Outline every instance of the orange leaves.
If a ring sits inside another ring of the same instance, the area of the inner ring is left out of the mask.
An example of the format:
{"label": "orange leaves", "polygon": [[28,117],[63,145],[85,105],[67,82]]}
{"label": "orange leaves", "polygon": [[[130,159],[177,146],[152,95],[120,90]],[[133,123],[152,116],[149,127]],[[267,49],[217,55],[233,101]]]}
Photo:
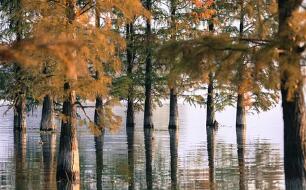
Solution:
{"label": "orange leaves", "polygon": [[193,12],[192,11],[192,15],[196,20],[200,21],[201,20],[210,19],[216,12],[217,11],[213,8],[214,2],[214,0],[192,0],[193,5],[194,3],[195,8]]}

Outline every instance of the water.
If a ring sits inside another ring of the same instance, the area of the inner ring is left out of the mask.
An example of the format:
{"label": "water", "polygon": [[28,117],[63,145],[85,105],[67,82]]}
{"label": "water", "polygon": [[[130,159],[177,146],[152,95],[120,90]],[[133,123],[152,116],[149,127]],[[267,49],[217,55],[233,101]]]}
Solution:
{"label": "water", "polygon": [[[168,131],[168,106],[166,105],[162,108],[157,108],[154,114],[155,131],[143,131],[142,124],[142,113],[137,114],[136,119],[137,125],[134,131],[126,131],[124,125],[116,132],[105,131],[104,142],[96,140],[87,127],[79,127],[78,132],[80,157],[81,179],[80,189],[226,189],[285,189],[283,165],[283,132],[281,110],[279,106],[269,112],[247,116],[248,124],[246,133],[236,137],[235,120],[235,110],[231,108],[217,114],[217,119],[221,125],[217,131],[206,131],[205,122],[205,109],[192,107],[188,105],[179,105],[180,122],[180,128],[178,132]],[[28,129],[26,134],[14,135],[12,128],[13,124],[11,111],[4,115],[5,108],[1,107],[0,112],[0,189],[56,189],[55,175],[56,171],[56,156],[59,142],[59,133],[39,133],[40,109],[28,116]],[[117,113],[124,116],[124,108],[116,108]],[[89,116],[93,112],[89,110]]]}

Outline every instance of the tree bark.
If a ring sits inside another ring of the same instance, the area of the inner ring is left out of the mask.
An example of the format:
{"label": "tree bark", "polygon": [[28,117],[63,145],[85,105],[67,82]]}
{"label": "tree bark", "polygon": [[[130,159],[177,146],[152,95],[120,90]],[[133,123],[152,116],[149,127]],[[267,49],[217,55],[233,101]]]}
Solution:
{"label": "tree bark", "polygon": [[206,122],[206,126],[211,127],[215,127],[216,120],[215,119],[215,111],[214,94],[214,89],[213,78],[213,74],[211,73],[210,72],[209,77],[208,91],[207,100],[207,113]]}
{"label": "tree bark", "polygon": [[[153,109],[152,102],[153,104],[152,95],[152,37],[151,20],[147,18],[146,25],[146,60],[145,79],[145,98],[144,117],[144,128],[152,128],[154,127],[153,122]],[[151,11],[152,4],[152,0],[146,0],[145,6],[148,11]]]}
{"label": "tree bark", "polygon": [[178,127],[178,110],[177,97],[177,93],[175,88],[171,88],[170,91],[170,102],[169,119],[169,129],[177,129]]}
{"label": "tree bark", "polygon": [[[289,92],[286,84],[289,82],[290,74],[285,70],[281,75],[281,87],[282,103],[284,126],[284,159],[285,179],[286,189],[306,189],[306,163],[305,159],[306,151],[306,143],[305,145],[306,135],[305,131],[306,127],[306,114],[305,95],[303,91],[304,83],[304,79],[301,77],[297,84],[298,85],[296,90],[292,95],[290,100],[289,98]],[[288,1],[280,0],[278,1],[279,15],[279,31],[280,49],[284,50],[280,54],[280,67],[281,67],[287,64],[293,65],[300,69],[301,69],[299,60],[292,57],[300,55],[296,52],[292,52],[296,44],[292,43],[290,31],[291,31],[288,21],[292,14],[301,4],[303,0]],[[301,73],[296,73],[302,75]],[[301,72],[301,70],[297,71]]]}
{"label": "tree bark", "polygon": [[246,112],[244,104],[244,95],[240,93],[238,93],[236,113],[236,127],[239,128],[245,128],[246,126]]}
{"label": "tree bark", "polygon": [[126,130],[127,135],[128,153],[128,163],[129,173],[128,178],[129,184],[128,189],[130,190],[134,190],[135,188],[135,182],[134,175],[135,171],[134,164],[134,138],[135,134],[134,132],[134,128],[127,128],[127,132]]}
{"label": "tree bark", "polygon": [[153,129],[144,129],[144,134],[145,150],[146,168],[146,178],[147,188],[148,190],[152,190],[153,188],[152,170],[152,147],[153,133]]}
{"label": "tree bark", "polygon": [[170,150],[171,164],[170,162],[171,168],[171,189],[174,190],[178,189],[177,182],[178,184],[177,177],[177,171],[178,153],[178,130],[174,129],[169,129],[170,143]]}
{"label": "tree bark", "polygon": [[57,181],[79,182],[80,178],[79,155],[78,147],[77,132],[77,117],[76,96],[75,91],[71,89],[69,83],[65,83],[65,92],[69,95],[66,99],[63,104],[63,113],[62,111],[63,116],[61,128],[60,141],[58,158],[57,167]]}
{"label": "tree bark", "polygon": [[133,79],[132,74],[133,76],[134,58],[135,54],[134,45],[134,28],[132,22],[131,24],[127,24],[126,29],[126,38],[128,42],[127,53],[127,76],[130,78],[131,82],[129,86],[127,109],[126,127],[133,127],[135,126],[134,105],[134,90]]}
{"label": "tree bark", "polygon": [[17,101],[14,107],[14,130],[17,131],[26,131],[26,126],[27,128],[26,121],[26,98],[24,94],[20,94],[22,95],[18,95]]}
{"label": "tree bark", "polygon": [[53,101],[51,97],[48,95],[47,95],[44,97],[42,110],[41,123],[40,130],[43,131],[53,131],[55,130],[54,115]]}

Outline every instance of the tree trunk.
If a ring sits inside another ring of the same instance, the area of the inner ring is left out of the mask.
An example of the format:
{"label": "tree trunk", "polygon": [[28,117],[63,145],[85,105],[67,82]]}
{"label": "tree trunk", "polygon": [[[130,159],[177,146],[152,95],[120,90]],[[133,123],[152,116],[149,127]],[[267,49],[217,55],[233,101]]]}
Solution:
{"label": "tree trunk", "polygon": [[15,189],[22,189],[26,188],[27,180],[28,179],[25,171],[27,163],[26,161],[27,141],[27,135],[25,131],[14,131],[14,149],[16,164],[16,169],[15,176],[16,174],[15,185]]}
{"label": "tree trunk", "polygon": [[171,88],[170,91],[170,102],[169,119],[169,129],[177,129],[178,127],[178,112],[177,95],[176,90],[175,88]]}
{"label": "tree trunk", "polygon": [[171,189],[174,190],[178,189],[177,185],[177,171],[178,153],[178,130],[174,129],[169,129],[170,141],[170,150],[171,164],[170,162],[171,168]]}
{"label": "tree trunk", "polygon": [[[286,84],[290,81],[290,75],[286,69],[282,69],[285,70],[281,74],[281,87],[282,103],[284,126],[284,159],[285,179],[286,189],[306,189],[306,164],[305,160],[306,150],[306,146],[305,142],[306,138],[306,114],[305,95],[302,88],[305,86],[302,76],[297,83],[297,89],[292,95],[289,101],[289,92]],[[292,14],[301,4],[303,0],[288,1],[280,0],[278,1],[279,15],[279,29],[280,49],[284,50],[280,54],[280,67],[287,67],[288,64],[301,69],[299,59],[293,58],[300,55],[295,50],[296,44],[292,43],[291,29],[287,20],[292,16]],[[301,75],[304,73],[296,73]],[[302,72],[301,70],[296,72]]]}
{"label": "tree trunk", "polygon": [[70,88],[69,83],[65,83],[65,90],[69,96],[66,99],[63,104],[63,113],[62,111],[63,116],[61,128],[60,141],[57,168],[57,181],[79,182],[80,178],[79,154],[78,148],[77,131],[77,118],[76,95],[74,90],[69,92]]}
{"label": "tree trunk", "polygon": [[96,182],[97,190],[102,190],[102,184],[103,166],[103,153],[104,137],[105,131],[103,128],[102,131],[100,135],[94,137],[95,144],[96,160]]}
{"label": "tree trunk", "polygon": [[135,126],[134,115],[134,94],[133,75],[134,58],[135,54],[134,45],[134,33],[133,24],[127,24],[126,31],[126,37],[128,41],[127,54],[127,76],[130,78],[131,82],[129,86],[127,109],[126,127],[133,127]]}
{"label": "tree trunk", "polygon": [[[241,84],[238,84],[238,95],[237,99],[236,118],[236,127],[242,129],[246,127],[246,111],[244,101],[244,92],[242,92],[241,88]],[[241,38],[243,37],[244,27],[244,0],[240,0],[240,7],[241,11],[240,14],[240,18],[239,37]],[[243,74],[245,65],[244,64],[244,60],[245,59],[241,58],[241,64],[238,69],[239,75],[239,83],[241,83],[244,79]]]}
{"label": "tree trunk", "polygon": [[208,153],[209,169],[209,179],[210,189],[212,190],[216,189],[215,172],[215,146],[216,142],[215,138],[216,130],[215,128],[212,128],[208,126],[206,127],[207,137],[207,149]]}
{"label": "tree trunk", "polygon": [[25,131],[26,129],[26,98],[24,94],[20,94],[18,98],[16,104],[14,108],[14,130],[17,131]]}
{"label": "tree trunk", "polygon": [[127,132],[126,130],[127,135],[128,151],[128,166],[129,170],[128,175],[129,186],[128,189],[130,190],[134,190],[135,188],[134,171],[135,173],[134,164],[134,132],[134,128],[127,128]]}
{"label": "tree trunk", "polygon": [[[151,20],[147,18],[146,25],[146,60],[145,79],[145,98],[144,117],[144,128],[154,128],[152,116],[153,118],[153,110],[152,101],[153,103],[152,96],[152,37]],[[150,11],[151,11],[152,4],[151,0],[146,0],[145,6],[149,12]]]}
{"label": "tree trunk", "polygon": [[240,93],[238,93],[237,103],[236,118],[236,127],[239,128],[245,128],[246,126],[246,113],[244,103],[244,95]]}
{"label": "tree trunk", "polygon": [[238,127],[236,129],[237,147],[238,158],[239,172],[239,188],[240,190],[244,190],[246,189],[245,178],[245,158],[244,160],[245,154],[245,150],[246,132],[246,128],[242,128]]}
{"label": "tree trunk", "polygon": [[101,96],[97,96],[96,99],[95,109],[94,120],[95,125],[98,129],[101,133],[103,129],[104,131],[104,124],[103,119],[104,115],[103,100]]}
{"label": "tree trunk", "polygon": [[213,78],[213,74],[211,73],[210,72],[209,77],[208,91],[207,100],[207,111],[206,126],[210,127],[214,127],[216,122],[215,117],[215,112],[214,95],[214,91]]}
{"label": "tree trunk", "polygon": [[145,150],[146,168],[146,178],[147,188],[148,190],[152,190],[153,188],[152,170],[152,147],[153,133],[153,129],[144,129],[145,146]]}
{"label": "tree trunk", "polygon": [[47,188],[56,189],[56,181],[55,177],[56,165],[56,133],[41,133],[42,149],[43,160],[43,164],[44,178],[43,185],[44,189],[49,189]]}
{"label": "tree trunk", "polygon": [[47,95],[44,97],[42,110],[41,123],[40,130],[43,131],[51,131],[55,130],[54,115],[53,101],[51,97],[48,95]]}

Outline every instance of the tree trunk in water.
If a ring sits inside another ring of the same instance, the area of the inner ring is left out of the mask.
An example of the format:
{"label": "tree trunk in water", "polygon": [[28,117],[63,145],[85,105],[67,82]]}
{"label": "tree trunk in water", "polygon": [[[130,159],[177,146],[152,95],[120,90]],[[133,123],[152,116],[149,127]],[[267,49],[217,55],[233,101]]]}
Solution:
{"label": "tree trunk in water", "polygon": [[246,133],[246,128],[242,128],[238,127],[236,129],[237,147],[238,158],[239,172],[239,184],[240,190],[244,190],[246,189],[245,178],[245,161],[244,157],[245,155],[245,151]]}
{"label": "tree trunk in water", "polygon": [[127,135],[128,151],[128,166],[129,170],[128,175],[129,185],[128,189],[130,190],[134,190],[135,186],[134,175],[135,170],[134,167],[134,128],[127,128],[127,132],[126,130]]}
{"label": "tree trunk in water", "polygon": [[[152,43],[152,37],[151,20],[147,18],[146,25],[146,52],[146,60],[145,79],[145,98],[144,117],[144,128],[154,128],[152,116],[153,115],[152,98]],[[152,4],[151,0],[146,0],[145,6],[148,11],[151,11]]]}
{"label": "tree trunk in water", "polygon": [[102,184],[103,166],[103,153],[104,137],[105,131],[106,130],[102,129],[101,134],[97,136],[94,137],[95,144],[96,160],[96,178],[97,176],[96,182],[97,190],[102,190]]}
{"label": "tree trunk in water", "polygon": [[21,94],[23,95],[19,95],[18,99],[14,108],[14,130],[17,131],[25,131],[26,129],[26,99],[25,95]]}
{"label": "tree trunk in water", "polygon": [[246,127],[246,113],[244,103],[244,95],[239,93],[238,95],[237,102],[236,119],[236,127],[238,128],[242,128],[242,129]]}
{"label": "tree trunk in water", "polygon": [[43,162],[44,179],[43,184],[44,189],[49,189],[47,188],[56,189],[56,173],[55,175],[56,167],[56,133],[41,133],[42,148]]}
{"label": "tree trunk in water", "polygon": [[27,163],[26,161],[27,141],[27,135],[25,131],[14,131],[14,149],[16,164],[16,169],[15,176],[16,174],[15,185],[16,189],[23,189],[27,187],[26,185],[28,184],[26,180],[28,179],[25,171]]}
{"label": "tree trunk in water", "polygon": [[[284,159],[285,179],[286,189],[306,189],[306,164],[305,160],[306,150],[306,146],[305,142],[306,138],[305,130],[306,126],[306,113],[305,96],[303,89],[305,86],[304,79],[301,77],[297,84],[297,89],[292,95],[290,100],[288,101],[289,93],[287,85],[290,80],[290,73],[285,69],[290,65],[300,69],[300,60],[294,57],[300,54],[295,50],[297,45],[292,42],[291,29],[287,20],[292,16],[293,11],[294,11],[300,7],[302,0],[289,1],[281,0],[278,1],[279,17],[279,31],[280,47],[284,52],[280,52],[280,66],[285,68],[281,76],[281,87],[282,103],[284,126]],[[302,75],[304,73],[297,73]],[[300,70],[296,72],[302,72]]]}
{"label": "tree trunk in water", "polygon": [[133,127],[135,126],[134,115],[134,94],[133,75],[133,67],[135,54],[134,45],[134,33],[133,24],[127,24],[126,29],[126,39],[128,40],[127,53],[127,75],[131,80],[132,81],[130,85],[129,86],[127,109],[126,127]]}
{"label": "tree trunk in water", "polygon": [[42,110],[41,123],[40,130],[43,131],[51,131],[55,130],[54,115],[53,101],[51,97],[48,95],[47,95],[44,97]]}
{"label": "tree trunk in water", "polygon": [[177,185],[177,169],[178,151],[178,130],[174,129],[169,129],[170,141],[170,147],[171,167],[171,188],[172,190],[176,190],[178,188]]}
{"label": "tree trunk in water", "polygon": [[148,190],[152,190],[153,188],[152,170],[152,149],[153,133],[153,129],[144,129],[145,146],[145,150],[146,168],[146,178],[147,188]]}
{"label": "tree trunk in water", "polygon": [[209,75],[208,96],[207,94],[207,113],[206,126],[209,127],[214,127],[216,122],[215,117],[215,113],[214,96],[214,90],[213,79],[213,75],[211,72]]}
{"label": "tree trunk in water", "polygon": [[212,190],[216,189],[215,172],[215,164],[214,166],[215,158],[215,146],[216,142],[215,138],[216,130],[215,128],[212,128],[208,126],[206,126],[207,138],[207,149],[208,153],[209,169],[209,179],[210,189]]}
{"label": "tree trunk in water", "polygon": [[170,91],[170,102],[169,119],[169,129],[177,129],[178,127],[178,112],[177,95],[176,90],[175,88],[171,88]]}
{"label": "tree trunk in water", "polygon": [[79,153],[78,148],[77,131],[76,126],[77,128],[77,116],[76,99],[76,95],[74,90],[67,92],[72,89],[70,89],[70,85],[66,82],[64,88],[69,96],[66,99],[63,104],[63,116],[61,128],[60,141],[57,168],[57,181],[63,181],[75,182],[79,183],[80,178]]}

